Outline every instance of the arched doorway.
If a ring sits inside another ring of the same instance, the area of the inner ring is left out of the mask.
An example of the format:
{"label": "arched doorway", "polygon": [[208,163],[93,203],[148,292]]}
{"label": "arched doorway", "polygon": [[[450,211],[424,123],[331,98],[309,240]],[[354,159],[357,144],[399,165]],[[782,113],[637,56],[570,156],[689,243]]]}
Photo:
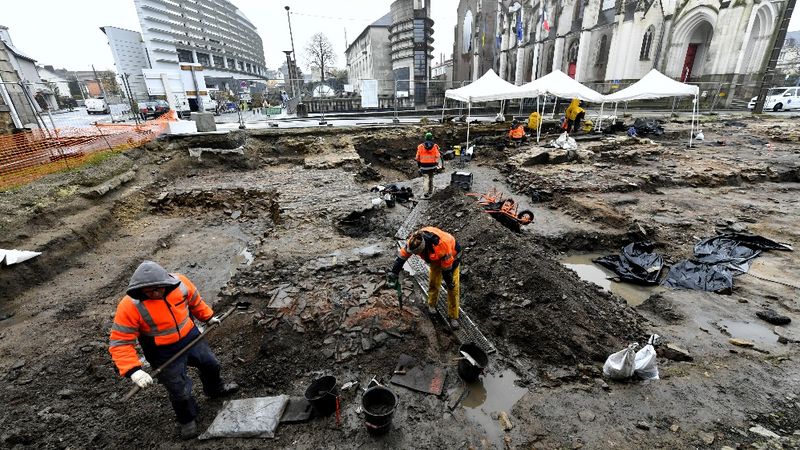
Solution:
{"label": "arched doorway", "polygon": [[570,44],[568,48],[567,57],[568,66],[567,69],[567,73],[571,78],[575,78],[577,63],[579,44],[578,39],[574,39]]}
{"label": "arched doorway", "polygon": [[775,20],[771,10],[768,6],[761,6],[756,13],[750,33],[742,64],[742,73],[758,73],[761,68],[771,35],[773,33]]}
{"label": "arched doorway", "polygon": [[713,27],[708,21],[700,21],[689,34],[685,54],[683,65],[681,72],[681,81],[687,81],[693,78],[696,79],[702,76],[704,72],[704,63],[707,57],[710,44],[713,34]]}

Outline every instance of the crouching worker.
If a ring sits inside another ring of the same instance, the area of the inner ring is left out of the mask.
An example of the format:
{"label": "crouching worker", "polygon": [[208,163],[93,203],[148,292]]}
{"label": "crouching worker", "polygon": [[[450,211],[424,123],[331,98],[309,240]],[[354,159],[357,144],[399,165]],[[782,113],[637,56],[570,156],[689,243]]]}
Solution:
{"label": "crouching worker", "polygon": [[[142,389],[154,383],[152,377],[143,370],[134,345],[138,342],[151,367],[159,367],[201,334],[193,322],[192,317],[208,324],[220,323],[220,319],[213,316],[213,311],[202,299],[196,287],[184,275],[168,273],[164,268],[152,261],[145,261],[138,266],[130,280],[126,294],[118,304],[110,335],[110,351],[113,361],[121,375],[129,378]],[[197,404],[192,392],[192,381],[187,372],[187,366],[198,367],[204,392],[208,397],[215,398],[230,394],[239,389],[235,383],[225,384],[220,375],[220,364],[206,341],[202,340],[158,374],[158,380],[166,389],[180,427],[181,437],[188,439],[196,437],[198,433],[195,418],[198,412]]]}
{"label": "crouching worker", "polygon": [[404,264],[412,255],[416,254],[429,264],[428,309],[429,314],[435,314],[441,285],[443,278],[447,289],[449,325],[454,329],[459,329],[460,273],[461,246],[451,234],[434,227],[425,227],[413,233],[399,253],[389,273],[390,282],[396,282]]}
{"label": "crouching worker", "polygon": [[511,128],[508,134],[509,139],[511,144],[517,146],[517,147],[526,140],[524,126],[520,123],[515,120],[512,124]]}
{"label": "crouching worker", "polygon": [[424,197],[429,198],[433,192],[433,186],[434,177],[440,168],[441,156],[439,146],[433,142],[433,134],[428,131],[425,135],[425,141],[418,145],[415,158],[420,172],[425,178],[425,190]]}
{"label": "crouching worker", "polygon": [[574,97],[565,112],[565,130],[569,133],[577,133],[581,129],[581,125],[585,115],[585,110],[580,105],[580,100]]}

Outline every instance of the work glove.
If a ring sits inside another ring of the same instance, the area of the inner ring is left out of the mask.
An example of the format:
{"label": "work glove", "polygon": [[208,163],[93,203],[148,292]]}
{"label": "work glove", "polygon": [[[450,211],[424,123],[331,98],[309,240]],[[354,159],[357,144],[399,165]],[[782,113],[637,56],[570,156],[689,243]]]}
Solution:
{"label": "work glove", "polygon": [[210,326],[215,324],[219,324],[221,323],[221,319],[215,316],[214,316],[205,323]]}
{"label": "work glove", "polygon": [[146,372],[140,369],[132,374],[130,378],[139,388],[143,389],[150,385],[154,382],[153,378]]}

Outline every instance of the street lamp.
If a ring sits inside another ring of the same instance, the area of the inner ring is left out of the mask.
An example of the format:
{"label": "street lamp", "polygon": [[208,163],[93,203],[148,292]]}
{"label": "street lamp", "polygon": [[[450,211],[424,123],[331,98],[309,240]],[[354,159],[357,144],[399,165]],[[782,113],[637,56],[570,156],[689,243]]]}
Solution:
{"label": "street lamp", "polygon": [[[296,53],[293,40],[293,35],[290,16],[290,7],[287,5],[285,9],[287,13],[287,18],[290,34],[290,38],[292,49],[292,56],[293,64],[296,68]],[[300,89],[295,90],[296,95],[300,95]],[[293,78],[292,82],[294,87],[295,80]],[[294,76],[296,76],[296,69],[295,72]]]}

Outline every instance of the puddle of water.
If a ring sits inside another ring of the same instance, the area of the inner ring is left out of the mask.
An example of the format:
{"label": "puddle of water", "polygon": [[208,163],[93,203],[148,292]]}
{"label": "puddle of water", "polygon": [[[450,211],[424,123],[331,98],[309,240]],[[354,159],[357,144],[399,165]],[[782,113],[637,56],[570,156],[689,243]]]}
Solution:
{"label": "puddle of water", "polygon": [[622,298],[631,306],[637,306],[641,304],[651,295],[664,289],[657,286],[641,286],[624,282],[617,282],[607,278],[616,276],[613,272],[603,267],[593,263],[592,260],[605,255],[598,254],[580,254],[567,257],[560,261],[564,266],[576,272],[581,279],[599,286],[606,291],[609,291]]}
{"label": "puddle of water", "polygon": [[770,329],[760,324],[747,322],[726,320],[717,321],[718,326],[725,329],[734,338],[744,339],[756,343],[772,343],[777,342],[778,336]]}
{"label": "puddle of water", "polygon": [[485,430],[488,441],[498,448],[504,448],[503,438],[504,434],[497,419],[492,419],[492,414],[504,411],[510,415],[511,410],[515,403],[527,392],[527,388],[519,387],[514,384],[518,377],[512,370],[508,369],[501,372],[485,375],[481,381],[468,385],[470,392],[462,403],[467,418],[480,425]]}

